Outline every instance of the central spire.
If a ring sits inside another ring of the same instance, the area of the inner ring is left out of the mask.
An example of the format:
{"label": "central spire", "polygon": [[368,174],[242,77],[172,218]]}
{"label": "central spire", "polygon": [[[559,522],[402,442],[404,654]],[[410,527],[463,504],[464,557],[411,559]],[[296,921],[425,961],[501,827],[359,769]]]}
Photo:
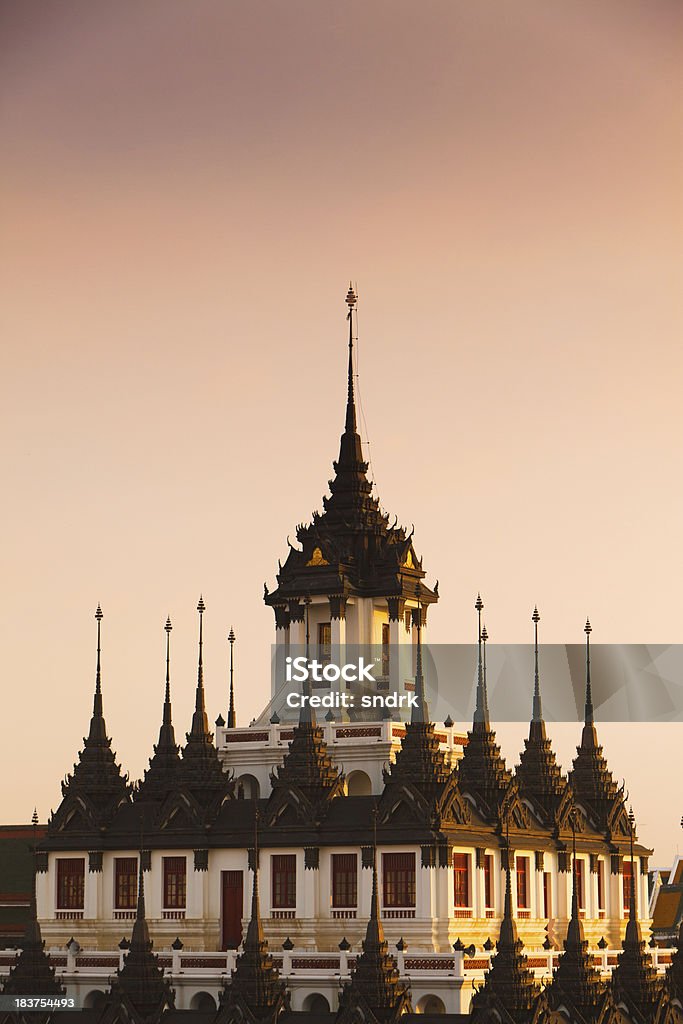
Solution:
{"label": "central spire", "polygon": [[480,726],[486,730],[490,729],[486,676],[484,660],[485,656],[483,645],[485,644],[484,633],[482,626],[482,612],[484,605],[479,593],[475,605],[478,615],[478,676],[476,698],[476,705],[473,719],[475,726]]}
{"label": "central spire", "polygon": [[205,705],[205,698],[203,676],[203,615],[205,607],[201,594],[196,610],[199,614],[198,668],[198,675],[195,706],[189,737],[204,739],[210,736],[208,724],[208,718]]}
{"label": "central spire", "polygon": [[545,733],[542,709],[542,705],[540,689],[539,656],[538,641],[538,624],[540,620],[540,615],[536,606],[532,615],[532,620],[534,624],[534,689],[532,713],[532,722],[540,726]]}
{"label": "central spire", "polygon": [[347,406],[346,411],[345,430],[346,434],[356,434],[357,426],[355,404],[353,350],[353,313],[357,298],[351,283],[350,284],[346,299],[349,310],[347,317],[349,324],[349,337],[348,346],[349,350],[348,363]]}
{"label": "central spire", "polygon": [[236,727],[236,718],[234,694],[234,645],[236,637],[233,629],[231,625],[228,636],[228,640],[230,645],[230,680],[229,703],[228,718],[226,727],[232,729]]}
{"label": "central spire", "polygon": [[158,741],[154,748],[154,753],[138,789],[136,799],[150,799],[163,800],[177,785],[180,762],[179,751],[172,721],[172,712],[170,682],[170,634],[173,627],[169,616],[164,627],[166,634],[166,674],[162,721]]}
{"label": "central spire", "polygon": [[103,706],[101,684],[101,623],[103,614],[99,603],[95,615],[97,622],[97,651],[96,674],[96,682],[93,705],[93,714],[91,720],[88,740],[93,741],[99,741],[106,740],[106,728],[103,715]]}
{"label": "central spire", "polygon": [[423,724],[429,722],[429,710],[426,702],[424,680],[422,652],[422,606],[421,599],[422,589],[419,580],[416,588],[417,608],[413,611],[417,635],[416,662],[415,689],[417,701],[411,712],[411,722]]}

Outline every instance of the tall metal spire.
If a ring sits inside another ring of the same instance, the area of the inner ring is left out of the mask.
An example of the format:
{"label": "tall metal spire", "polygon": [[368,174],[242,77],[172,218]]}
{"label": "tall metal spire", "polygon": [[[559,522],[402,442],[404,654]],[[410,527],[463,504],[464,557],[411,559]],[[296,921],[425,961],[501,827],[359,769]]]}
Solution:
{"label": "tall metal spire", "polygon": [[173,628],[170,618],[168,616],[164,627],[166,634],[166,669],[165,696],[163,710],[162,726],[161,726],[157,748],[165,751],[170,749],[177,750],[174,731],[172,723],[172,712],[170,686],[170,634]]}
{"label": "tall metal spire", "polygon": [[629,822],[630,855],[631,871],[631,888],[629,902],[629,924],[632,923],[638,928],[637,917],[637,909],[636,876],[634,854],[634,841],[635,819],[632,807],[630,807],[628,816]]}
{"label": "tall metal spire", "polygon": [[509,830],[510,816],[509,809],[506,813],[506,884],[504,900],[504,912],[502,920],[498,945],[498,950],[513,949],[518,939],[516,925],[513,915],[512,900],[511,867],[513,855],[510,846]]}
{"label": "tall metal spire", "polygon": [[540,686],[539,661],[538,636],[538,624],[540,617],[537,607],[535,606],[532,616],[532,620],[534,624],[534,690],[532,716],[533,723],[541,723],[543,720]]}
{"label": "tall metal spire", "polygon": [[96,681],[93,705],[93,713],[90,725],[89,735],[88,740],[99,741],[106,740],[106,729],[103,714],[103,706],[101,684],[101,622],[103,615],[100,605],[98,604],[95,616],[97,623],[97,648]]}
{"label": "tall metal spire", "polygon": [[198,667],[198,679],[197,683],[195,709],[192,720],[191,733],[192,737],[203,737],[209,735],[208,720],[205,704],[205,697],[203,679],[203,614],[206,608],[201,595],[197,607],[199,615]]}
{"label": "tall metal spire", "polygon": [[347,403],[345,425],[345,432],[350,434],[357,433],[357,425],[355,405],[354,378],[353,351],[353,313],[357,298],[351,282],[346,298],[348,309],[347,319],[349,323],[349,342],[347,396]]}
{"label": "tall metal spire", "polygon": [[588,617],[584,629],[586,636],[586,676],[585,699],[585,704],[584,725],[594,725],[594,712],[592,694],[590,667],[590,636],[592,628]]}
{"label": "tall metal spire", "polygon": [[[172,624],[169,615],[165,625],[165,631],[167,635],[166,648],[166,682],[164,712],[164,723],[170,723],[170,707],[171,703],[170,692],[170,633],[172,629]],[[168,718],[167,715],[167,708],[168,710]]]}
{"label": "tall metal spire", "polygon": [[572,893],[571,916],[567,936],[567,947],[572,939],[575,945],[584,941],[584,933],[579,911],[578,888],[577,856],[576,851],[576,821],[573,813],[571,817],[572,839]]}
{"label": "tall metal spire", "polygon": [[228,636],[228,640],[230,645],[230,683],[229,706],[227,724],[227,728],[232,729],[236,727],[236,718],[234,696],[234,654],[233,650],[236,637],[233,629],[231,625]]}
{"label": "tall metal spire", "polygon": [[372,868],[373,872],[372,879],[371,911],[367,927],[365,940],[363,947],[365,953],[378,952],[385,939],[379,908],[378,878],[377,863],[377,822],[378,812],[376,806],[373,811],[373,827]]}
{"label": "tall metal spire", "polygon": [[422,617],[421,584],[418,580],[416,588],[417,608],[414,612],[417,635],[415,689],[417,701],[411,712],[411,723],[423,723],[429,722],[429,712],[425,695],[422,650]]}
{"label": "tall metal spire", "polygon": [[490,726],[486,681],[483,656],[482,612],[484,605],[479,593],[475,605],[478,615],[478,677],[476,699],[476,704],[473,723],[483,725],[487,730]]}
{"label": "tall metal spire", "polygon": [[256,807],[254,818],[254,847],[253,880],[251,910],[251,915],[243,948],[245,952],[260,952],[264,945],[265,939],[260,913],[259,878],[259,838],[258,834],[259,820],[259,811]]}

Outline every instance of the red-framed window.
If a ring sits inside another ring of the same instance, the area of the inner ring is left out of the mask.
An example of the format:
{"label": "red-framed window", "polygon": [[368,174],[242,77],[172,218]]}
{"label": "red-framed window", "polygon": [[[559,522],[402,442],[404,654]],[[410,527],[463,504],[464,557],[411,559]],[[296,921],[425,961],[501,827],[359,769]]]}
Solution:
{"label": "red-framed window", "polygon": [[493,872],[493,854],[484,854],[484,887],[485,909],[493,909],[494,905]]}
{"label": "red-framed window", "polygon": [[625,861],[623,863],[623,907],[625,912],[628,912],[630,908],[630,901],[634,882],[633,871],[633,865],[631,861]]}
{"label": "red-framed window", "polygon": [[296,909],[296,855],[291,853],[286,855],[273,855],[271,859],[272,883],[272,907],[279,909]]}
{"label": "red-framed window", "polygon": [[76,910],[84,909],[85,858],[58,858],[57,863],[57,909]]}
{"label": "red-framed window", "polygon": [[388,677],[390,673],[390,627],[388,623],[384,623],[382,626],[382,646],[381,669],[381,673],[382,677]]}
{"label": "red-framed window", "polygon": [[383,853],[382,858],[383,902],[384,908],[402,908],[415,907],[416,899],[415,853]]}
{"label": "red-framed window", "polygon": [[518,909],[529,909],[530,905],[529,899],[530,895],[529,880],[529,858],[525,856],[517,856],[516,861],[517,903]]}
{"label": "red-framed window", "polygon": [[135,909],[137,902],[137,883],[138,863],[136,857],[114,858],[114,907],[118,910]]}
{"label": "red-framed window", "polygon": [[454,887],[454,907],[470,907],[470,855],[465,853],[454,852],[453,857]]}
{"label": "red-framed window", "polygon": [[598,908],[599,911],[605,911],[605,862],[599,859],[597,867],[597,886]]}
{"label": "red-framed window", "polygon": [[332,641],[331,632],[331,622],[322,622],[318,624],[318,649],[320,661],[324,664],[329,664],[331,659],[331,645]]}
{"label": "red-framed window", "polygon": [[578,906],[581,911],[585,911],[586,907],[585,863],[585,861],[581,859],[577,858],[575,862],[575,866],[577,885],[577,894]]}
{"label": "red-framed window", "polygon": [[186,857],[163,857],[163,885],[164,909],[186,909]]}
{"label": "red-framed window", "polygon": [[543,873],[543,914],[544,918],[549,920],[552,915],[552,880],[551,873],[547,871]]}
{"label": "red-framed window", "polygon": [[358,859],[355,853],[349,854],[332,854],[332,904],[333,908],[357,907],[358,873]]}

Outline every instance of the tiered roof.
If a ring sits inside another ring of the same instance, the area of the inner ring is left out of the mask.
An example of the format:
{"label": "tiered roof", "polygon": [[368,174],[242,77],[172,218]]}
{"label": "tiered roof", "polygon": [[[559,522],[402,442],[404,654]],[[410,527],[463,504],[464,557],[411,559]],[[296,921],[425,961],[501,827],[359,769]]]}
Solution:
{"label": "tiered roof", "polygon": [[198,672],[195,705],[190,732],[186,734],[186,744],[183,749],[179,776],[180,788],[191,795],[194,801],[204,810],[216,810],[227,796],[232,796],[233,782],[223,769],[209,728],[205,702],[203,674],[203,615],[205,606],[201,596],[197,608],[199,615],[199,639]]}
{"label": "tiered roof", "polygon": [[571,804],[571,797],[567,780],[562,773],[546,731],[546,725],[543,717],[539,667],[538,626],[540,620],[539,609],[535,608],[531,619],[534,623],[534,691],[532,713],[528,737],[515,773],[521,796],[529,799],[540,819],[550,827],[559,828]]}
{"label": "tiered roof", "polygon": [[[389,525],[389,516],[381,510],[367,475],[369,465],[363,458],[361,438],[358,432],[354,385],[353,314],[357,299],[350,286],[347,296],[349,331],[346,416],[333,478],[329,483],[330,496],[323,499],[323,514],[314,513],[310,525],[299,524],[296,535],[302,549],[290,548],[289,554],[277,577],[278,585],[274,592],[265,591],[265,602],[278,612],[295,607],[304,595],[334,595],[343,600],[351,593],[363,596],[380,596],[402,601],[413,594],[416,583],[426,576],[412,546],[411,536],[395,524]],[[436,602],[439,595],[422,584],[424,605]]]}
{"label": "tiered roof", "polygon": [[103,615],[99,604],[95,615],[97,622],[97,659],[95,692],[89,732],[72,774],[66,777],[62,785],[62,802],[48,823],[48,833],[60,831],[66,828],[83,831],[100,828],[108,823],[121,805],[129,801],[131,788],[127,776],[124,777],[111,749],[111,740],[107,735],[103,711],[101,680],[101,622]]}
{"label": "tiered roof", "polygon": [[500,753],[500,748],[495,741],[495,732],[491,729],[489,715],[486,670],[486,644],[488,635],[480,620],[484,605],[479,594],[475,605],[479,619],[478,642],[478,673],[475,708],[472,728],[468,733],[468,740],[458,767],[458,781],[461,791],[471,797],[482,816],[498,822],[502,830],[504,817],[509,811],[511,791],[514,786],[513,777]]}
{"label": "tiered roof", "polygon": [[345,776],[334,766],[325,741],[323,728],[317,726],[313,713],[308,709],[303,711],[299,722],[293,731],[293,736],[283,762],[271,775],[272,789],[267,808],[267,822],[272,825],[279,821],[285,824],[294,822],[318,824],[325,818],[332,800],[344,794]]}
{"label": "tiered roof", "polygon": [[[63,995],[66,991],[55,976],[55,970],[45,949],[37,913],[35,886],[35,864],[33,878],[28,921],[23,938],[19,943],[20,953],[16,963],[12,966],[1,992],[7,995],[35,995],[40,996]],[[38,819],[35,811],[33,820],[34,830]]]}
{"label": "tiered roof", "polygon": [[341,991],[339,1011],[336,1019],[339,1024],[348,1024],[352,1021],[362,1020],[374,1024],[392,1024],[404,1014],[412,1012],[408,988],[401,980],[395,958],[388,951],[388,944],[385,938],[379,911],[376,846],[376,842],[373,847],[373,881],[370,918],[367,925],[362,954],[357,958],[349,981]]}
{"label": "tiered roof", "polygon": [[538,992],[533,973],[527,966],[527,959],[523,952],[523,944],[518,936],[515,921],[512,914],[511,873],[509,859],[506,870],[506,886],[504,908],[496,954],[486,975],[484,986],[473,994],[471,1010],[472,1024],[486,1024],[497,1017],[519,1024],[526,1024],[531,1020]]}
{"label": "tiered roof", "polygon": [[621,837],[625,840],[629,834],[629,825],[622,792],[614,781],[598,741],[594,720],[590,666],[590,635],[592,628],[588,619],[585,626],[586,639],[586,684],[584,722],[581,740],[569,779],[576,801],[585,811],[592,825],[610,840],[614,837]]}
{"label": "tiered roof", "polygon": [[554,974],[548,993],[554,1005],[562,1005],[578,1012],[583,1020],[590,1021],[594,1018],[595,1012],[602,1002],[605,991],[605,986],[588,950],[588,946],[578,908],[578,887],[576,867],[576,852],[574,839],[572,870],[573,879],[571,916],[564,945],[564,950]]}
{"label": "tiered roof", "polygon": [[104,1016],[105,1021],[110,1014],[119,1020],[123,1009],[125,1018],[139,1024],[152,1024],[159,1021],[166,1010],[174,1007],[174,995],[165,977],[157,955],[153,951],[153,943],[150,936],[145,913],[143,858],[139,857],[139,874],[137,910],[129,948],[123,965],[112,982],[110,996]]}
{"label": "tiered roof", "polygon": [[170,634],[172,626],[169,616],[165,625],[166,637],[166,680],[162,719],[158,742],[154,747],[154,752],[135,799],[164,801],[177,787],[179,783],[181,760],[173,726],[170,687]]}
{"label": "tiered roof", "polygon": [[266,940],[260,913],[258,870],[258,838],[254,843],[253,881],[251,915],[244,942],[233,973],[222,994],[216,1024],[229,1024],[242,1021],[266,1023],[275,1020],[287,1003],[287,997],[284,984],[275,965]]}
{"label": "tiered roof", "polygon": [[[611,979],[616,1002],[625,1001],[628,1009],[635,1009],[644,1022],[652,1020],[661,992],[662,986],[642,936],[637,916],[636,889],[635,881],[636,875],[633,870],[630,899],[629,916],[622,951],[618,957],[618,962]],[[630,859],[633,866],[633,852]]]}

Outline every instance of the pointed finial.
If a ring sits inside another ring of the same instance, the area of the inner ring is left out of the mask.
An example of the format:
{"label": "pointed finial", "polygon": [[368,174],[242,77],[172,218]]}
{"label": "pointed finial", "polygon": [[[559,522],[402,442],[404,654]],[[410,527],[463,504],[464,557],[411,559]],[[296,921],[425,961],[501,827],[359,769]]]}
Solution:
{"label": "pointed finial", "polygon": [[485,656],[483,645],[488,637],[485,628],[482,628],[482,613],[484,604],[479,593],[475,603],[475,608],[478,614],[478,675],[476,701],[474,716],[474,724],[482,724],[488,729],[489,723],[489,718],[485,671],[484,666]]}
{"label": "pointed finial", "polygon": [[584,629],[586,636],[586,677],[585,706],[584,725],[594,725],[594,712],[592,694],[590,667],[590,636],[592,628],[588,617]]}
{"label": "pointed finial", "polygon": [[[165,705],[170,705],[170,633],[172,629],[172,624],[169,615],[164,628],[167,636],[166,647],[166,680]],[[166,708],[164,714],[166,713]]]}
{"label": "pointed finial", "polygon": [[631,869],[631,885],[629,901],[629,916],[631,921],[635,922],[637,913],[636,898],[636,878],[634,850],[635,816],[631,805],[629,809],[628,819],[629,823],[630,855]]}
{"label": "pointed finial", "polygon": [[349,335],[348,345],[349,349],[347,379],[347,404],[345,424],[345,434],[355,434],[357,430],[354,389],[353,343],[353,312],[357,299],[354,289],[350,283],[346,299],[348,307]]}
{"label": "pointed finial", "polygon": [[37,809],[35,806],[34,809],[32,817],[32,825],[34,829],[36,828],[39,822],[38,813],[37,814]]}
{"label": "pointed finial", "polygon": [[101,694],[101,679],[100,658],[101,650],[100,646],[101,634],[101,622],[103,615],[100,604],[98,603],[95,615],[97,622],[97,655],[96,678],[96,694]]}
{"label": "pointed finial", "polygon": [[417,638],[415,684],[417,703],[412,709],[411,718],[411,723],[426,723],[430,719],[425,697],[422,651],[422,609],[421,600],[422,588],[419,579],[416,586],[417,609],[413,611],[416,628]]}
{"label": "pointed finial", "polygon": [[532,621],[534,624],[534,690],[532,714],[532,721],[536,723],[540,723],[543,717],[542,712],[542,706],[540,690],[539,658],[538,641],[538,624],[540,620],[540,615],[536,605],[532,615]]}
{"label": "pointed finial", "polygon": [[201,595],[196,609],[199,613],[198,667],[195,708],[192,721],[190,736],[206,739],[209,735],[208,728],[208,720],[206,712],[203,678],[203,614],[206,608]]}
{"label": "pointed finial", "polygon": [[232,625],[229,630],[228,639],[230,646],[230,681],[229,704],[227,727],[232,729],[236,727],[236,718],[234,696],[234,668],[233,651],[236,638]]}

